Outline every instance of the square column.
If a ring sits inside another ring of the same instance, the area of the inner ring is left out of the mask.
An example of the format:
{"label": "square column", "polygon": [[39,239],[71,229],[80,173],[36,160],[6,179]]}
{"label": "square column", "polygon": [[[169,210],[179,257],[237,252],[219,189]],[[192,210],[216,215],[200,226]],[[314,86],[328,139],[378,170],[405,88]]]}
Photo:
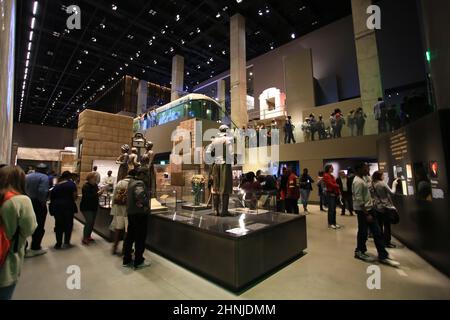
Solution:
{"label": "square column", "polygon": [[246,104],[247,90],[246,65],[246,44],[245,19],[242,15],[236,14],[230,18],[230,70],[231,92],[231,119],[239,128],[248,123],[247,102]]}
{"label": "square column", "polygon": [[373,107],[377,101],[379,97],[383,97],[383,92],[376,35],[375,30],[367,29],[367,20],[369,16],[366,9],[372,4],[372,0],[352,0],[352,11],[355,39],[357,59],[362,105],[367,117],[364,133],[365,135],[378,133],[377,123],[374,117]]}
{"label": "square column", "polygon": [[138,90],[137,109],[137,114],[144,113],[147,111],[147,106],[148,86],[148,82],[144,80],[140,80],[138,86]]}
{"label": "square column", "polygon": [[183,57],[179,55],[175,55],[172,60],[172,70],[171,93],[171,101],[178,100],[176,99],[180,98],[183,92],[184,78],[184,57]]}
{"label": "square column", "polygon": [[226,81],[222,79],[217,82],[217,96],[218,102],[220,105],[224,114],[225,114],[225,109],[226,91],[225,86],[226,88],[225,82]]}

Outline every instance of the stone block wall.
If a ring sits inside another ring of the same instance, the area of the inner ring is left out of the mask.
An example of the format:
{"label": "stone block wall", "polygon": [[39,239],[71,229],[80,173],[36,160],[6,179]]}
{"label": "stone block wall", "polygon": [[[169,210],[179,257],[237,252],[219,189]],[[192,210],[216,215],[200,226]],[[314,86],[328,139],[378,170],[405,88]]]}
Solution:
{"label": "stone block wall", "polygon": [[80,178],[80,182],[84,181],[87,174],[92,171],[93,160],[115,160],[120,154],[120,149],[123,144],[129,144],[131,148],[133,133],[132,125],[133,119],[130,117],[102,112],[91,110],[84,110],[79,116],[77,139],[83,143],[82,151],[78,162]]}

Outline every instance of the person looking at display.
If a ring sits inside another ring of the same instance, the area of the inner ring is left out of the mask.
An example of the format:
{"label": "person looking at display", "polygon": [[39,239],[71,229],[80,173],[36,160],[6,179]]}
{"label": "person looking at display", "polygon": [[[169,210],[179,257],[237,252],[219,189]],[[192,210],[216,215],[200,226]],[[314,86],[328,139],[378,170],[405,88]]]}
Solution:
{"label": "person looking at display", "polygon": [[4,261],[0,261],[0,300],[11,300],[22,269],[25,252],[26,239],[33,234],[37,226],[36,218],[30,198],[25,195],[25,174],[20,167],[4,166],[0,170],[0,225],[3,230],[6,237],[10,242],[10,247]]}
{"label": "person looking at display", "polygon": [[107,176],[104,178],[102,183],[104,187],[104,189],[107,193],[111,193],[113,191],[114,187],[115,179],[112,175],[112,171],[110,169],[107,173]]}
{"label": "person looking at display", "polygon": [[334,167],[330,164],[325,166],[324,170],[323,181],[325,185],[326,194],[328,207],[328,227],[335,230],[340,228],[336,221],[336,213],[337,199],[340,194],[340,190],[339,186],[336,181],[334,175],[333,177]]}
{"label": "person looking at display", "polygon": [[358,217],[357,248],[356,246],[354,257],[369,263],[374,262],[375,259],[366,254],[367,250],[366,244],[368,237],[368,230],[370,230],[372,234],[378,254],[378,260],[382,263],[394,267],[398,267],[400,263],[389,258],[389,254],[385,248],[385,244],[376,218],[373,199],[370,193],[367,177],[369,174],[369,165],[366,163],[361,163],[355,166],[356,176],[352,184],[354,209]]}
{"label": "person looking at display", "polygon": [[98,209],[99,201],[99,195],[101,192],[98,186],[96,177],[94,173],[89,173],[86,178],[86,182],[83,186],[82,191],[82,197],[80,205],[80,209],[85,219],[85,227],[84,225],[82,244],[88,245],[95,240],[91,236],[93,230]]}
{"label": "person looking at display", "polygon": [[47,250],[42,248],[41,243],[45,233],[45,223],[47,215],[47,205],[46,205],[49,189],[49,182],[47,174],[47,165],[41,163],[36,167],[36,171],[26,176],[26,193],[31,200],[36,217],[36,220],[38,225],[32,237],[31,248],[27,251],[26,256],[27,258],[41,255],[47,253]]}
{"label": "person looking at display", "polygon": [[336,181],[341,191],[342,201],[342,211],[341,215],[344,216],[347,208],[351,216],[353,216],[352,190],[353,177],[348,177],[345,171],[343,170],[339,171],[339,176]]}
{"label": "person looking at display", "polygon": [[55,219],[55,225],[56,243],[54,247],[56,249],[61,249],[63,245],[63,235],[64,237],[64,248],[71,248],[72,246],[70,242],[73,228],[73,223],[74,215],[77,210],[75,202],[78,196],[77,191],[77,187],[71,179],[72,175],[68,170],[62,173],[57,184],[55,185],[50,194],[50,206],[49,204],[50,213]]}
{"label": "person looking at display", "polygon": [[313,190],[312,183],[313,185],[314,181],[309,174],[308,169],[304,168],[303,173],[300,178],[300,189],[301,201],[303,205],[304,213],[308,215],[308,203],[311,191]]}
{"label": "person looking at display", "polygon": [[96,178],[96,182],[98,186],[99,185],[101,181],[101,176],[99,172],[98,173],[98,168],[99,167],[95,166],[93,167],[93,171],[92,171],[94,174]]}
{"label": "person looking at display", "polygon": [[287,177],[286,198],[285,202],[286,206],[286,212],[289,213],[295,214],[299,214],[298,201],[300,197],[300,190],[298,185],[297,184],[297,180],[298,178],[294,172],[291,168],[289,168],[286,173],[288,178]]}
{"label": "person looking at display", "polygon": [[[114,238],[112,250],[112,254],[116,256],[119,242],[122,235],[124,240],[126,238],[128,226],[127,209],[127,198],[128,188],[129,182],[133,179],[136,174],[136,170],[130,170],[127,177],[117,183],[116,187],[113,193],[111,214],[113,217],[112,226],[114,229]],[[124,253],[124,248],[122,248],[122,253]]]}
{"label": "person looking at display", "polygon": [[374,207],[377,213],[377,219],[379,224],[380,230],[383,236],[384,243],[387,248],[397,248],[391,241],[391,223],[389,215],[389,210],[396,210],[394,205],[390,196],[395,195],[399,179],[400,178],[395,179],[391,189],[383,179],[383,173],[380,171],[376,171],[372,176],[372,182],[370,188],[371,194],[374,200]]}
{"label": "person looking at display", "polygon": [[[128,228],[124,243],[124,248],[123,267],[134,267],[136,270],[150,266],[150,263],[145,261],[144,255],[148,224],[147,222],[150,211],[150,201],[148,188],[144,180],[147,176],[146,168],[138,168],[136,171],[136,176],[130,179],[127,190],[127,208]],[[133,262],[132,255],[133,243],[135,247],[134,260]]]}

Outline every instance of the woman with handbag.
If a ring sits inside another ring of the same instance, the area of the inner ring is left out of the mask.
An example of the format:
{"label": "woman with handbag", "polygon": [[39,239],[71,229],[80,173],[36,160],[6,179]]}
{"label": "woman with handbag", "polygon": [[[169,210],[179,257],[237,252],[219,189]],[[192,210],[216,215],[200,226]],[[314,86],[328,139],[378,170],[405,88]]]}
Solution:
{"label": "woman with handbag", "polygon": [[397,247],[391,242],[391,224],[396,224],[399,222],[399,218],[398,213],[394,205],[390,196],[394,194],[398,184],[398,179],[395,179],[391,189],[383,179],[383,173],[380,171],[376,171],[372,176],[372,183],[370,187],[370,191],[374,200],[375,209],[378,215],[378,222],[383,235],[383,238],[385,242],[385,246],[388,248],[393,248]]}
{"label": "woman with handbag", "polygon": [[113,199],[111,213],[113,217],[111,227],[114,231],[114,240],[112,250],[113,256],[118,254],[117,250],[119,242],[121,238],[125,239],[128,225],[127,214],[127,196],[128,186],[130,181],[136,174],[135,170],[130,170],[127,177],[117,183],[116,187],[113,193]]}
{"label": "woman with handbag", "polygon": [[[68,171],[64,171],[60,177],[57,184],[51,189],[49,210],[51,215],[55,218],[55,225],[56,243],[54,247],[57,250],[62,249],[63,247],[67,249],[72,247],[70,242],[73,228],[74,215],[77,211],[76,202],[78,195],[76,184],[72,180],[72,174]],[[64,238],[64,245],[63,242],[63,236]]]}

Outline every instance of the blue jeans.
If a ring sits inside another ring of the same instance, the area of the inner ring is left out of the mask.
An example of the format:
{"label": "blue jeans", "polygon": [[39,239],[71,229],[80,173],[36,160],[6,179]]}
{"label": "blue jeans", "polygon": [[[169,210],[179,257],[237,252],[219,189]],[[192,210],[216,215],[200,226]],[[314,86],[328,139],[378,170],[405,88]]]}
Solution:
{"label": "blue jeans", "polygon": [[303,205],[304,210],[306,211],[307,209],[309,198],[311,190],[304,189],[300,189],[301,200]]}
{"label": "blue jeans", "polygon": [[383,259],[388,258],[389,255],[385,248],[385,244],[383,238],[376,216],[372,213],[373,219],[372,223],[368,223],[366,214],[362,211],[355,210],[357,214],[358,220],[357,247],[354,251],[357,252],[365,253],[367,250],[366,244],[368,236],[368,228],[371,231],[375,244],[378,254],[379,259]]}
{"label": "blue jeans", "polygon": [[0,287],[0,301],[5,300],[11,300],[16,286],[16,283],[13,284],[13,285],[6,287]]}
{"label": "blue jeans", "polygon": [[328,212],[328,225],[336,225],[336,196],[331,194],[327,194]]}

